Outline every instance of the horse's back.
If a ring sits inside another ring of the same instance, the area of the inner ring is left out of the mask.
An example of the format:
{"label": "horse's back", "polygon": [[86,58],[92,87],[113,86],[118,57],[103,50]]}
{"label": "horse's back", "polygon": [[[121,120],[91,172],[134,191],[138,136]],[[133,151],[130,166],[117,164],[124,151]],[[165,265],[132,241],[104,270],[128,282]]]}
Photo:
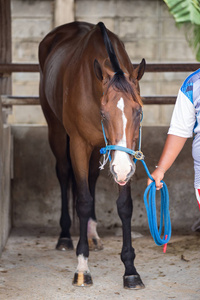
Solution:
{"label": "horse's back", "polygon": [[66,72],[69,74],[73,71],[74,65],[78,63],[78,55],[75,55],[75,52],[81,48],[80,45],[81,41],[84,40],[84,36],[95,26],[89,23],[81,22],[72,22],[74,23],[65,24],[56,28],[48,34],[46,36],[41,42],[39,46],[39,59],[41,76],[40,79],[41,98],[40,100],[43,107],[47,105],[46,102],[48,102],[48,104],[57,117],[61,120],[62,118],[63,96],[63,85],[62,87],[63,78]]}
{"label": "horse's back", "polygon": [[69,47],[74,47],[76,42],[77,44],[82,38],[82,37],[90,31],[94,25],[89,23],[83,22],[74,22],[66,24],[65,24],[58,27],[53,30],[48,34],[47,34],[41,42],[39,46],[39,61],[41,69],[42,71],[44,66],[45,62],[49,55],[51,55],[60,47],[64,44]]}

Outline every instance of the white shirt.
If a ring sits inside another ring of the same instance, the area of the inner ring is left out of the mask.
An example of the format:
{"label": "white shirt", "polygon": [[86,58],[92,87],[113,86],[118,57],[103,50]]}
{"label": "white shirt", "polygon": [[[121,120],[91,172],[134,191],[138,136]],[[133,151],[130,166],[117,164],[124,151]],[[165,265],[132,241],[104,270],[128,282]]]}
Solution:
{"label": "white shirt", "polygon": [[180,89],[177,98],[172,117],[170,127],[168,133],[174,135],[187,138],[193,137],[193,133],[195,136],[193,142],[192,152],[194,161],[195,179],[194,184],[195,188],[200,188],[200,69],[199,69],[187,77]]}

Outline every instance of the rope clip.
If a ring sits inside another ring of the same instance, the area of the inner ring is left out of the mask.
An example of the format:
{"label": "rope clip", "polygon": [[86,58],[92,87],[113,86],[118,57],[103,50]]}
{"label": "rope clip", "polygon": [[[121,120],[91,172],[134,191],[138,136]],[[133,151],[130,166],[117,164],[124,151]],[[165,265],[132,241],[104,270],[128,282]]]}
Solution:
{"label": "rope clip", "polygon": [[143,160],[144,159],[144,155],[142,151],[141,150],[137,150],[137,152],[136,150],[134,155],[135,159],[139,160]]}

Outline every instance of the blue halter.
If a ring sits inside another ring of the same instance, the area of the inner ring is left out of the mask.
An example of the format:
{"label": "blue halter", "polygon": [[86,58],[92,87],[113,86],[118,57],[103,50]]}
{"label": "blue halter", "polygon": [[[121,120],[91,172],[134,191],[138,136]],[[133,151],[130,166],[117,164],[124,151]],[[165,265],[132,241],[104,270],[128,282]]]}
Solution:
{"label": "blue halter", "polygon": [[[139,143],[138,150],[136,151],[133,150],[128,148],[116,145],[108,145],[108,144],[107,140],[103,123],[102,119],[101,121],[103,134],[106,146],[106,147],[100,149],[100,154],[106,155],[107,153],[108,155],[109,161],[111,161],[110,151],[113,150],[117,150],[125,152],[133,156],[134,158],[134,163],[135,161],[136,160],[143,160],[144,158],[144,156],[141,150],[141,127],[140,125],[139,132]],[[140,122],[142,122],[143,118],[143,112],[142,115]]]}
{"label": "blue halter", "polygon": [[[103,169],[104,165],[107,163],[108,159],[111,161],[110,151],[115,150],[126,152],[134,157],[134,164],[139,160],[141,161],[149,178],[153,181],[146,189],[143,197],[147,213],[148,221],[149,226],[151,234],[155,242],[158,246],[165,245],[166,246],[169,241],[171,237],[171,224],[169,208],[169,196],[167,186],[164,181],[160,181],[164,184],[161,190],[161,198],[160,221],[159,229],[158,230],[156,207],[156,188],[155,181],[151,175],[144,161],[144,156],[141,150],[141,125],[139,131],[139,145],[137,151],[124,147],[115,145],[108,145],[104,127],[103,122],[101,120],[103,134],[106,146],[106,147],[100,149],[100,153],[104,155],[104,161],[100,168]],[[160,237],[163,231],[163,238]],[[107,155],[107,159],[105,159],[106,153]],[[163,230],[163,225],[164,227],[164,233]],[[143,114],[142,117],[143,119]]]}
{"label": "blue halter", "polygon": [[[108,145],[108,141],[107,141],[105,132],[103,124],[103,121],[101,121],[102,129],[105,142],[106,146],[106,147],[100,149],[100,153],[105,155],[108,154],[109,161],[111,161],[110,151],[113,150],[117,150],[125,152],[133,156],[134,156],[135,159],[139,160],[144,159],[144,156],[141,150],[139,145],[139,150],[135,151],[131,149],[125,147],[114,145]],[[139,141],[141,140],[141,128],[140,126]]]}

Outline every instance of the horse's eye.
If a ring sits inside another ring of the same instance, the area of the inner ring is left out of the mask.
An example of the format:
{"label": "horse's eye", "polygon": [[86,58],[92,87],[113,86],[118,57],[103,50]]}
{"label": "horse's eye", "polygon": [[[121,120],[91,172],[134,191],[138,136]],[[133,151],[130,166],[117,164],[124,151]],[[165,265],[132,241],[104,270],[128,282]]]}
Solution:
{"label": "horse's eye", "polygon": [[137,116],[139,117],[140,115],[140,120],[144,119],[143,118],[143,113],[142,109],[139,109],[137,112]]}

